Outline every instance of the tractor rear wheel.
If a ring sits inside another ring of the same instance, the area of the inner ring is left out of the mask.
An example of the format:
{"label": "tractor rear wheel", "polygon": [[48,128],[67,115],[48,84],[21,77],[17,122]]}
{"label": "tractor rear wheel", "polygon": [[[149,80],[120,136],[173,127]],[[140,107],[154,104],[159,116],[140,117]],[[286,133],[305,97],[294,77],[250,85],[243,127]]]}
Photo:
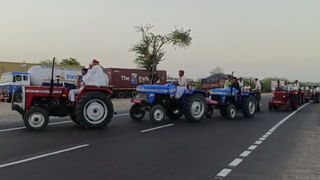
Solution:
{"label": "tractor rear wheel", "polygon": [[254,97],[251,96],[247,98],[243,101],[242,109],[243,113],[246,118],[251,118],[255,115],[256,107],[256,101]]}
{"label": "tractor rear wheel", "polygon": [[237,110],[236,106],[232,104],[230,104],[227,106],[226,113],[226,117],[231,120],[234,120],[236,118]]}
{"label": "tractor rear wheel", "polygon": [[145,112],[140,105],[136,104],[133,104],[130,109],[130,116],[132,120],[136,121],[140,121],[144,118],[145,114]]}
{"label": "tractor rear wheel", "polygon": [[188,121],[193,122],[199,122],[203,119],[206,114],[207,104],[206,106],[206,101],[204,96],[199,94],[195,94],[188,97],[187,98],[186,102],[183,109],[184,111],[184,115]]}
{"label": "tractor rear wheel", "polygon": [[38,131],[45,129],[47,126],[49,121],[49,117],[47,112],[45,109],[38,107],[31,107],[30,109],[25,112],[23,120],[26,127],[31,130]]}
{"label": "tractor rear wheel", "polygon": [[164,121],[166,116],[166,112],[165,108],[161,105],[155,105],[151,108],[150,113],[150,121],[153,123],[160,123]]}
{"label": "tractor rear wheel", "polygon": [[102,128],[106,126],[110,123],[114,113],[113,105],[111,101],[107,95],[101,92],[88,92],[87,94],[82,97],[76,105],[75,116],[79,124],[82,128]]}

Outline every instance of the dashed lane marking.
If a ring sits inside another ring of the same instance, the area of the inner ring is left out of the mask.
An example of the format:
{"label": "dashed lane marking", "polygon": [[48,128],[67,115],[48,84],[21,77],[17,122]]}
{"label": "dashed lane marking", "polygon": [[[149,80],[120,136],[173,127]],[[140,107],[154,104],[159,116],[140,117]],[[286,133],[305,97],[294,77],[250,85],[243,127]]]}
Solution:
{"label": "dashed lane marking", "polygon": [[226,168],[222,169],[219,173],[218,172],[214,179],[218,179],[221,180],[228,176],[231,172],[232,172],[233,168],[237,167],[244,159],[244,158],[249,156],[252,152],[266,140],[274,131],[289,119],[293,116],[299,111],[308,105],[310,104],[308,103],[298,109],[287,116],[275,125],[262,136],[258,138],[258,140],[254,142],[254,144],[248,147],[248,149],[243,152],[238,156],[242,158],[235,158],[228,166],[228,168]]}

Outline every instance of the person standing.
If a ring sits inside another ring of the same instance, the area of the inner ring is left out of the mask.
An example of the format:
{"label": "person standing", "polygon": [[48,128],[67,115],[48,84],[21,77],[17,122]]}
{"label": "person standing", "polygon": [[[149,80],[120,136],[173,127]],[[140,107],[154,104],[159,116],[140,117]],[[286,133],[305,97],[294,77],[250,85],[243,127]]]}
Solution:
{"label": "person standing", "polygon": [[256,94],[256,107],[257,105],[256,109],[259,113],[261,109],[260,110],[261,95],[261,88],[262,90],[261,85],[261,83],[259,79],[257,77],[255,80],[255,88],[253,90]]}

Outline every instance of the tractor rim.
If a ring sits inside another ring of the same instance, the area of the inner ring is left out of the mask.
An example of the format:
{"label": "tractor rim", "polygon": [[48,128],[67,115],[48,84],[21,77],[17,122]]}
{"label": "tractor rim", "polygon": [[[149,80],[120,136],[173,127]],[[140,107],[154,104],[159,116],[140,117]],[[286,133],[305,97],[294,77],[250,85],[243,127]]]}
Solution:
{"label": "tractor rim", "polygon": [[236,110],[233,108],[232,107],[230,111],[231,117],[232,118],[234,118],[236,115]]}
{"label": "tractor rim", "polygon": [[204,111],[204,103],[202,101],[198,100],[194,102],[193,102],[191,107],[191,111],[193,115],[195,118],[199,118],[203,115]]}
{"label": "tractor rim", "polygon": [[108,109],[106,105],[102,100],[97,99],[93,99],[89,101],[88,101],[85,106],[83,111],[85,119],[90,123],[93,124],[99,124],[104,121],[108,114]]}
{"label": "tractor rim", "polygon": [[164,112],[162,110],[158,109],[156,109],[153,114],[154,121],[155,120],[159,122],[160,120],[161,122],[164,117]]}
{"label": "tractor rim", "polygon": [[249,113],[252,114],[254,113],[256,108],[254,103],[251,101],[249,103]]}
{"label": "tractor rim", "polygon": [[45,118],[43,114],[36,112],[34,113],[33,113],[29,116],[28,121],[31,127],[38,128],[42,127],[45,121]]}

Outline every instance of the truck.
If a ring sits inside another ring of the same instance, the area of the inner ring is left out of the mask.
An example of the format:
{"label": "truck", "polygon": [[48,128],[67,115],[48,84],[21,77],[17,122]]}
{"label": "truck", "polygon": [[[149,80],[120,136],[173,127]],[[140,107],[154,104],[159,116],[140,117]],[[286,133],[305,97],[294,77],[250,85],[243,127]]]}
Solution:
{"label": "truck", "polygon": [[3,101],[10,102],[12,97],[13,92],[21,89],[22,86],[29,85],[30,83],[30,78],[29,73],[25,72],[6,72],[1,75],[0,84],[0,100]]}
{"label": "truck", "polygon": [[[33,66],[26,72],[6,72],[1,75],[0,84],[0,100],[10,102],[14,91],[20,91],[23,86],[27,86],[31,85],[36,86],[49,86],[50,82],[51,70],[51,66],[41,65]],[[56,67],[54,74],[55,79],[61,78],[64,81],[55,81],[57,86],[61,86],[64,85],[68,87],[72,87],[74,88],[78,78],[81,74],[81,70],[77,68],[70,68]]]}
{"label": "truck", "polygon": [[[113,93],[113,97],[120,98],[124,98],[135,97],[136,95],[136,89],[138,85],[148,84],[152,84],[151,83],[148,71],[142,69],[124,68],[104,68],[104,72],[108,75],[109,79],[109,84],[111,85]],[[162,70],[158,70],[156,74],[160,77],[159,78],[158,82],[155,84],[162,85],[167,83],[167,72]]]}

